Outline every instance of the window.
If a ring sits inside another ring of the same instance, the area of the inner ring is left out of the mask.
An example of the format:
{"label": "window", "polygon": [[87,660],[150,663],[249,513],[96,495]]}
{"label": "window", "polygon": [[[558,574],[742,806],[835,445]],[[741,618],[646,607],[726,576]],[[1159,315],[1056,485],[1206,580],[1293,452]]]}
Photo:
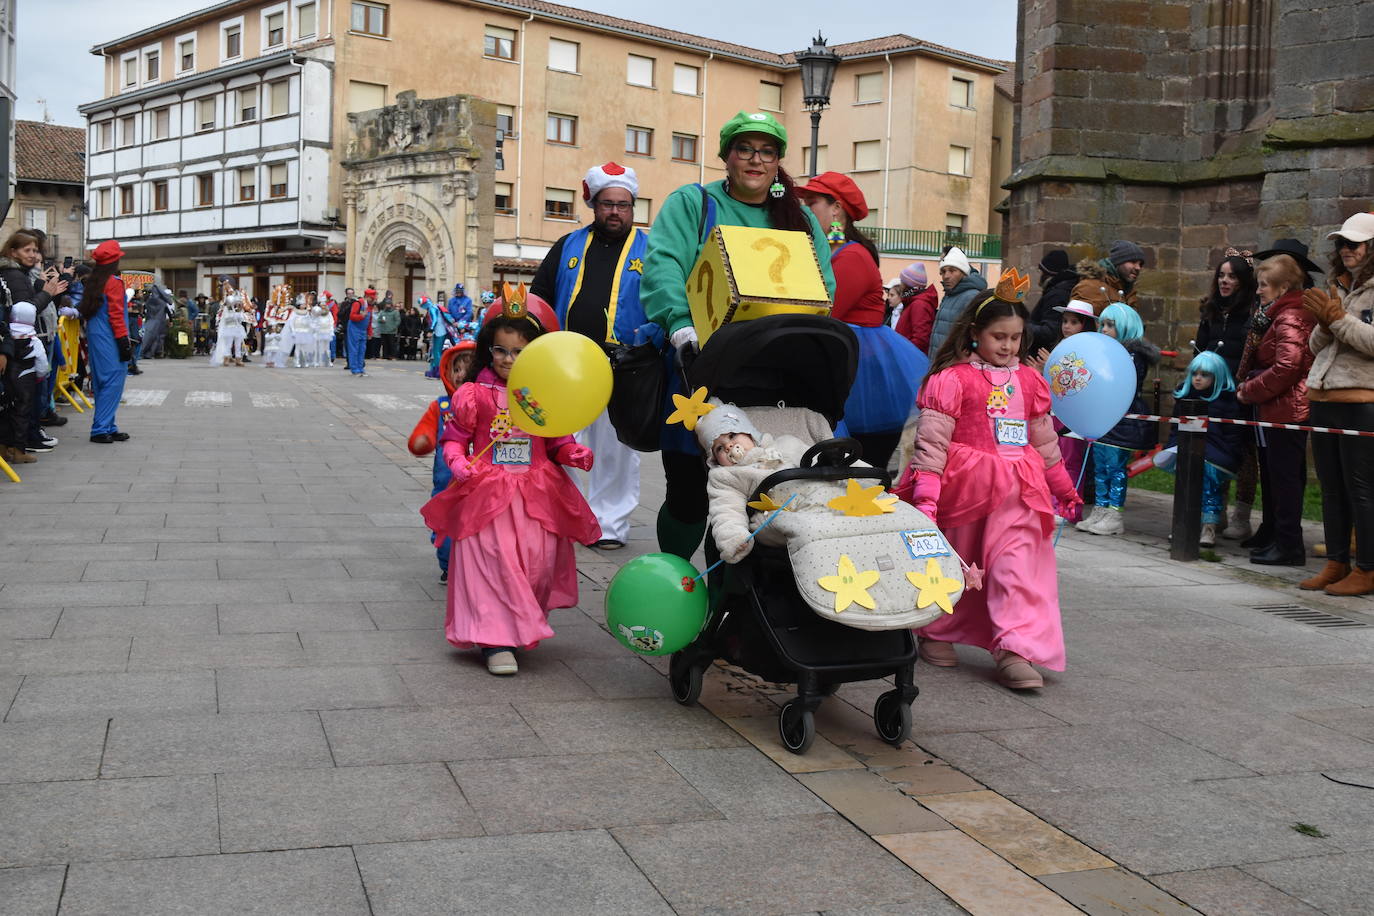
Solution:
{"label": "window", "polygon": [[134,145],[136,133],[136,123],[134,115],[127,115],[119,118],[119,147],[126,147]]}
{"label": "window", "polygon": [[125,185],[119,186],[120,204],[120,215],[128,215],[134,213],[134,185]]}
{"label": "window", "polygon": [[970,109],[974,107],[974,80],[957,77],[953,77],[951,82],[950,89],[950,106]]}
{"label": "window", "polygon": [[169,198],[168,181],[164,179],[151,182],[153,204],[151,208],[155,211],[165,211],[169,209]]}
{"label": "window", "polygon": [[123,74],[122,85],[126,88],[137,85],[138,63],[136,56],[131,56],[122,60]]}
{"label": "window", "polygon": [[285,162],[269,165],[269,197],[274,198],[285,198],[288,193],[288,168]]}
{"label": "window", "polygon": [[765,81],[761,81],[759,85],[759,106],[761,110],[782,111],[782,88],[781,84]]}
{"label": "window", "polygon": [[351,7],[350,29],[355,32],[378,37],[385,37],[388,33],[388,6],[381,4],[354,0]]}
{"label": "window", "polygon": [[626,152],[646,156],[651,155],[652,149],[652,130],[646,128],[627,126],[626,131]]}
{"label": "window", "polygon": [[111,120],[106,120],[93,125],[93,129],[96,151],[105,151],[111,149],[113,145],[114,129],[114,122]]}
{"label": "window", "polygon": [[200,98],[196,100],[196,131],[204,131],[213,129],[216,125],[216,101],[214,96]]}
{"label": "window", "polygon": [[505,137],[510,137],[514,132],[515,110],[513,106],[501,105],[497,105],[496,118],[496,127],[498,131],[503,131]]}
{"label": "window", "polygon": [[25,207],[24,211],[23,224],[24,228],[37,229],[46,233],[48,230],[48,218],[49,212],[47,208],[35,207]]}
{"label": "window", "polygon": [[242,53],[242,26],[237,24],[224,28],[223,33],[223,60],[231,60],[240,57]]}
{"label": "window", "polygon": [[348,112],[366,111],[384,107],[387,87],[382,85],[356,81],[350,81],[348,89]]}
{"label": "window", "polygon": [[576,144],[576,133],[577,119],[573,116],[550,114],[547,119],[546,138],[548,142],[569,145]]}
{"label": "window", "polygon": [[92,211],[91,216],[94,218],[108,218],[113,215],[111,203],[112,192],[110,188],[103,188],[94,192],[91,199],[91,203]]}
{"label": "window", "polygon": [[630,54],[628,58],[626,79],[629,84],[653,88],[654,66],[655,62],[653,58]]}
{"label": "window", "polygon": [[883,75],[880,71],[855,75],[855,102],[860,103],[881,101],[883,97]]}
{"label": "window", "polygon": [[548,69],[576,73],[578,68],[579,44],[550,37],[549,42]]}
{"label": "window", "polygon": [[195,38],[187,38],[179,41],[177,45],[178,63],[178,68],[179,72],[186,72],[194,69],[195,65]]}
{"label": "window", "polygon": [[510,29],[488,25],[485,29],[483,56],[509,60],[515,60],[515,50],[516,32]]}
{"label": "window", "polygon": [[153,140],[167,139],[170,135],[170,119],[171,111],[170,107],[164,107],[153,110],[150,114],[151,130],[151,136]]}
{"label": "window", "polygon": [[278,11],[265,15],[263,25],[265,39],[264,48],[270,48],[279,47],[285,43],[285,11]]}
{"label": "window", "polygon": [[[819,174],[828,170],[828,145],[820,145],[816,147],[817,153],[817,166],[816,173]],[[810,175],[811,149],[809,146],[803,148],[801,164],[801,168],[804,174]]]}
{"label": "window", "polygon": [[235,91],[237,118],[237,123],[245,123],[254,121],[257,117],[257,87],[242,88]]}
{"label": "window", "polygon": [[256,196],[256,174],[255,169],[247,168],[237,170],[239,191],[238,198],[240,202],[253,201]]}
{"label": "window", "polygon": [[696,96],[699,92],[699,68],[681,64],[675,64],[673,72],[673,92]]}
{"label": "window", "polygon": [[634,200],[634,204],[633,213],[634,217],[633,221],[635,225],[647,226],[651,221],[652,199],[640,197]]}
{"label": "window", "polygon": [[545,195],[545,216],[549,218],[562,219],[573,219],[573,206],[574,192],[570,190],[551,188],[546,188]]}
{"label": "window", "polygon": [[877,170],[881,168],[881,141],[873,140],[855,142],[853,146],[854,164],[852,168],[856,171]]}
{"label": "window", "polygon": [[296,9],[296,27],[295,34],[297,40],[314,37],[317,33],[318,8],[316,2],[307,2],[299,5]]}
{"label": "window", "polygon": [[197,206],[202,207],[214,205],[214,196],[215,176],[211,174],[196,175],[197,198]]}
{"label": "window", "polygon": [[952,145],[949,147],[948,162],[948,173],[955,175],[971,175],[971,163],[970,148]]}
{"label": "window", "polygon": [[961,236],[966,232],[967,224],[967,216],[963,214],[951,213],[947,213],[945,219],[945,228],[947,235],[956,236]]}
{"label": "window", "polygon": [[287,114],[289,107],[289,80],[281,80],[268,84],[266,96],[266,116],[273,117]]}
{"label": "window", "polygon": [[514,213],[513,198],[513,185],[508,182],[495,182],[495,213],[508,215]]}
{"label": "window", "polygon": [[697,162],[697,135],[676,134],[672,135],[672,160],[686,162]]}
{"label": "window", "polygon": [[154,50],[145,54],[145,80],[148,82],[156,82],[160,77],[160,51]]}

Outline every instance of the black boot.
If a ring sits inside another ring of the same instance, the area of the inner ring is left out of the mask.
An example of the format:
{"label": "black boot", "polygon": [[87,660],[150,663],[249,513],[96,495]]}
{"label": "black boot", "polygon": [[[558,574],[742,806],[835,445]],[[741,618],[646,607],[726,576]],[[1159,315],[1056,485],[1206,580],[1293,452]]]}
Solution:
{"label": "black boot", "polygon": [[1250,563],[1258,565],[1287,566],[1302,567],[1306,565],[1306,558],[1305,553],[1300,547],[1295,551],[1285,549],[1276,544],[1272,544],[1262,550],[1251,551],[1249,559]]}

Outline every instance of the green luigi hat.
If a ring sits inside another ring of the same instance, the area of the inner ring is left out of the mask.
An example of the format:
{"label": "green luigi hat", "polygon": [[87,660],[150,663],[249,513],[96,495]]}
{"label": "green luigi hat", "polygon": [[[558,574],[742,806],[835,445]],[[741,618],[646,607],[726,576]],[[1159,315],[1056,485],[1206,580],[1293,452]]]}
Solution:
{"label": "green luigi hat", "polygon": [[737,135],[748,133],[761,133],[775,138],[779,143],[779,155],[785,155],[787,144],[787,132],[783,125],[772,116],[766,113],[748,113],[741,110],[721,128],[720,135],[719,156],[724,158],[730,144]]}

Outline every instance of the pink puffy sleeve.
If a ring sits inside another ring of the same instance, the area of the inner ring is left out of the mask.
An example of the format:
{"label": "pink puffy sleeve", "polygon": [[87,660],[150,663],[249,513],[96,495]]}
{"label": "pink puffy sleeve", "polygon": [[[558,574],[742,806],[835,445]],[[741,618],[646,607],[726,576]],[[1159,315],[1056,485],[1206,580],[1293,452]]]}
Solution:
{"label": "pink puffy sleeve", "polygon": [[960,413],[962,398],[962,384],[957,367],[951,367],[926,378],[921,386],[917,399],[917,406],[923,410],[929,409],[957,419]]}
{"label": "pink puffy sleeve", "polygon": [[920,413],[911,466],[914,470],[942,474],[945,466],[948,448],[962,406],[962,385],[958,372],[952,367],[926,379],[921,388],[917,400]]}
{"label": "pink puffy sleeve", "polygon": [[1026,406],[1027,419],[1048,415],[1051,407],[1051,397],[1048,383],[1040,373],[1030,366],[1024,366],[1018,371],[1023,387],[1023,394]]}

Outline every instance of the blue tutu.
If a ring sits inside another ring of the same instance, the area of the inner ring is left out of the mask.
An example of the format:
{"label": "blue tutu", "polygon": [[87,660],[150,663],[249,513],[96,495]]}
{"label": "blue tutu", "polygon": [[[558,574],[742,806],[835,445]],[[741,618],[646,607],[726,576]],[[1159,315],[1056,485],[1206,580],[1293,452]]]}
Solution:
{"label": "blue tutu", "polygon": [[849,325],[858,337],[859,357],[856,377],[845,405],[844,427],[853,434],[889,433],[900,430],[911,413],[917,392],[929,366],[929,360],[915,345],[888,326],[864,327]]}

